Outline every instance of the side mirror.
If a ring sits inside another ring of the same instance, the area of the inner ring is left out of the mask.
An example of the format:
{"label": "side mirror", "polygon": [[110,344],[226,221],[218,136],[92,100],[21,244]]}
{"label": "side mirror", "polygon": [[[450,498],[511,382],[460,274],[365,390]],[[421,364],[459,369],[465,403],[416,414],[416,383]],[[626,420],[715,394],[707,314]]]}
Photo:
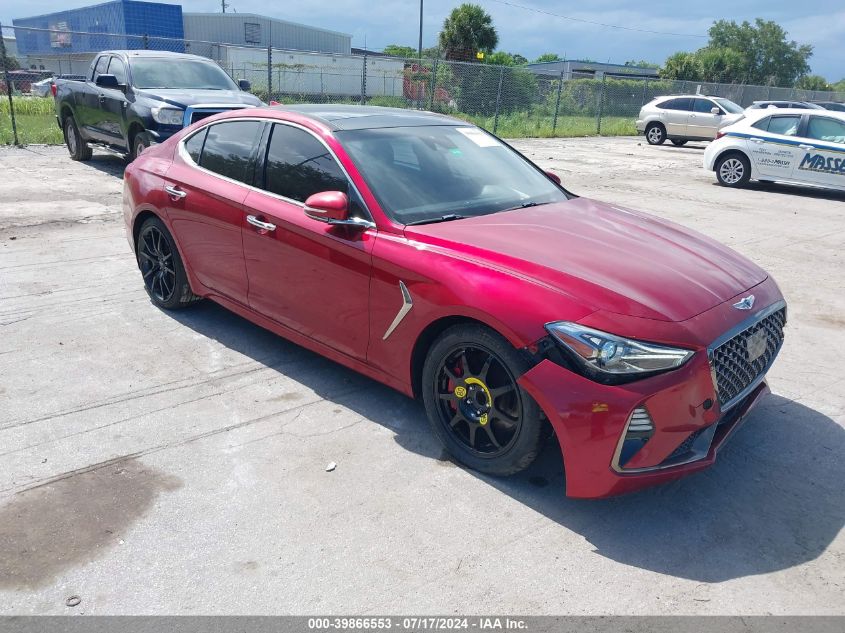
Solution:
{"label": "side mirror", "polygon": [[304,211],[307,216],[313,219],[331,224],[342,224],[348,222],[348,216],[349,200],[345,193],[338,191],[324,191],[312,195],[306,200]]}
{"label": "side mirror", "polygon": [[249,92],[251,88],[251,83],[246,80],[242,79],[238,81],[238,85],[241,91]]}
{"label": "side mirror", "polygon": [[109,89],[120,89],[120,85],[115,75],[109,74],[102,74],[97,77],[96,82],[96,86]]}
{"label": "side mirror", "polygon": [[547,177],[558,185],[561,185],[561,178],[555,173],[551,171],[547,170],[544,172]]}
{"label": "side mirror", "polygon": [[721,115],[722,113],[721,109],[719,107],[715,106],[711,108],[710,112],[715,115]]}

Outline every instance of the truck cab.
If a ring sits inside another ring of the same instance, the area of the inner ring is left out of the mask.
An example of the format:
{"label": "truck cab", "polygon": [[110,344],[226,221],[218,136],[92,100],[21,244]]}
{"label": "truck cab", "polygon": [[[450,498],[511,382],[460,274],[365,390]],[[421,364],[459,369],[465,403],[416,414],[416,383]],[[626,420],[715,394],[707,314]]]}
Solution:
{"label": "truck cab", "polygon": [[161,142],[179,130],[197,120],[218,112],[261,105],[262,101],[247,92],[250,83],[243,81],[236,84],[213,60],[198,56],[162,51],[103,51],[94,57],[84,80],[57,80],[55,86],[57,121],[63,131],[71,157],[76,160],[89,159],[93,147],[135,157],[152,144]]}

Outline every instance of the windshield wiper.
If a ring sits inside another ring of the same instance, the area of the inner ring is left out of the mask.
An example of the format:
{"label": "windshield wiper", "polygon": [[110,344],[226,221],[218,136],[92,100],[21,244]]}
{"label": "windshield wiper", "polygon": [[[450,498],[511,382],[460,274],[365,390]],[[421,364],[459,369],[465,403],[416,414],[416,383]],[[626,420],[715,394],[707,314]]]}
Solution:
{"label": "windshield wiper", "polygon": [[418,220],[406,223],[406,226],[427,224],[431,223],[435,223],[444,222],[466,218],[467,216],[456,214],[446,214],[438,217]]}
{"label": "windshield wiper", "polygon": [[[526,202],[521,204],[505,209],[505,211],[528,208],[538,206],[542,203],[532,202]],[[546,204],[545,202],[541,204]]]}

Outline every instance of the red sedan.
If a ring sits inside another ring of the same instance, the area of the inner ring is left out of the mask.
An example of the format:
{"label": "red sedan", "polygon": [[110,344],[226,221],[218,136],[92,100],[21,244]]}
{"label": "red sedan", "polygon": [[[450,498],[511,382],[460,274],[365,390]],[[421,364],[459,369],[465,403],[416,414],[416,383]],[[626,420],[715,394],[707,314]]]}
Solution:
{"label": "red sedan", "polygon": [[642,213],[575,196],[501,140],[465,122],[432,113],[360,106],[315,105],[243,110],[206,118],[147,151],[125,170],[124,212],[128,236],[152,302],[163,309],[182,308],[206,297],[272,331],[424,402],[433,433],[459,462],[484,473],[506,476],[526,468],[538,454],[549,423],[562,449],[568,496],[599,498],[670,480],[705,468],[767,390],[764,379],[782,344],[787,309],[777,285],[763,270],[726,247],[677,225]]}

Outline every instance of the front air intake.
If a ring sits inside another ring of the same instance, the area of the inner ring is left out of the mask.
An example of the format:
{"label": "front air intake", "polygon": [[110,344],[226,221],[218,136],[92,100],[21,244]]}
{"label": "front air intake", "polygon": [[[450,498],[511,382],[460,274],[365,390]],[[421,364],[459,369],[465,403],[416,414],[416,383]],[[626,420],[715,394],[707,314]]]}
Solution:
{"label": "front air intake", "polygon": [[621,444],[615,466],[622,469],[650,439],[654,433],[654,425],[649,413],[645,407],[637,407],[631,414],[628,421],[624,438]]}

